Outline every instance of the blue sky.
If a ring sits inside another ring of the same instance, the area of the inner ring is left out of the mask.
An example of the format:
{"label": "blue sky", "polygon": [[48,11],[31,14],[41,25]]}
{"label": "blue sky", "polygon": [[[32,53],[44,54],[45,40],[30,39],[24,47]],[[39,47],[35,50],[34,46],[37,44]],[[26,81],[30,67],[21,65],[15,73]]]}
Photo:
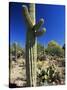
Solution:
{"label": "blue sky", "polygon": [[[61,5],[62,6],[58,5],[54,5],[42,4],[36,4],[36,23],[41,19],[39,18],[44,18],[44,22],[43,27],[47,28],[46,29],[46,32],[43,36],[39,37],[38,38],[38,42],[46,46],[47,46],[48,42],[51,42],[49,41],[54,40],[62,46],[63,46],[63,45],[65,42],[65,6]],[[27,30],[26,25],[24,19],[24,17],[22,13],[22,6],[23,4],[28,6],[30,4],[21,3],[11,2],[9,6],[10,16],[10,44],[14,43],[12,42],[17,42],[23,47],[25,47],[26,33]]]}

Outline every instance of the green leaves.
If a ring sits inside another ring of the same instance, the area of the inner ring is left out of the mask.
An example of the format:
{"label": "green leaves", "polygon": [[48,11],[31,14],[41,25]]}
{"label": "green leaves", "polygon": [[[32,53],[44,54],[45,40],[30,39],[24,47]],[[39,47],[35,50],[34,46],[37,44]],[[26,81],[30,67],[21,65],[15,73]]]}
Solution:
{"label": "green leaves", "polygon": [[46,51],[46,54],[54,56],[55,55],[60,57],[64,57],[64,51],[60,45],[55,41],[52,40],[52,41],[48,43],[48,46],[45,51]]}

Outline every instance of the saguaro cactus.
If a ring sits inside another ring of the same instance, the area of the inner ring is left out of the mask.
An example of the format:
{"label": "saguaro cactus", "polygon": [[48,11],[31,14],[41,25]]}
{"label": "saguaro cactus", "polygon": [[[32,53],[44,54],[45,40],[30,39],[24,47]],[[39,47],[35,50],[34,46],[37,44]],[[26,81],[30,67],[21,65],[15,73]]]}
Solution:
{"label": "saguaro cactus", "polygon": [[27,82],[27,86],[36,86],[36,68],[37,54],[37,36],[40,36],[46,31],[44,27],[41,31],[40,29],[41,25],[45,22],[43,21],[45,20],[41,19],[40,20],[36,25],[35,22],[35,4],[31,4],[33,3],[29,4],[29,11],[28,8],[26,5],[21,6],[23,7],[23,14],[25,18],[25,22],[26,22],[28,28],[26,36],[26,72]]}

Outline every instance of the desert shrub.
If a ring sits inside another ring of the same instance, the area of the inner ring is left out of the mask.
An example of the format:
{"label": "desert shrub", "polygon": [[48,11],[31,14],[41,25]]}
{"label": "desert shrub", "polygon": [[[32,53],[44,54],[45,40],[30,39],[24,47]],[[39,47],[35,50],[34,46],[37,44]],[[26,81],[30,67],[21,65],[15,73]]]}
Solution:
{"label": "desert shrub", "polygon": [[38,73],[37,71],[37,79],[38,83],[37,81],[38,85],[48,85],[53,84],[51,85],[56,84],[60,84],[61,82],[61,78],[60,74],[56,69],[54,65],[50,66],[49,67],[45,69],[40,69],[42,70]]}
{"label": "desert shrub", "polygon": [[49,42],[47,48],[45,50],[46,54],[54,56],[64,57],[64,51],[61,46],[54,41],[50,41],[52,42]]}
{"label": "desert shrub", "polygon": [[37,73],[37,82],[38,80],[37,85],[43,85],[46,81],[47,77],[46,73],[47,74],[45,70],[41,70],[40,73]]}
{"label": "desert shrub", "polygon": [[19,58],[21,56],[25,57],[25,52],[23,48],[17,43],[14,42],[14,44],[13,42],[11,46],[10,44],[10,55],[14,56],[18,56],[16,57]]}
{"label": "desert shrub", "polygon": [[44,54],[44,46],[39,43],[37,43],[37,56],[40,56]]}

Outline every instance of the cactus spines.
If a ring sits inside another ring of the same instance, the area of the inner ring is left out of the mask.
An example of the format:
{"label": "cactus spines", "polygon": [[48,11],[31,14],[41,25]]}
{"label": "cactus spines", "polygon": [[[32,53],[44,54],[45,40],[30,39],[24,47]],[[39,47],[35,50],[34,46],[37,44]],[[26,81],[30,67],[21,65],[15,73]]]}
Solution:
{"label": "cactus spines", "polygon": [[28,7],[25,5],[21,6],[23,7],[23,14],[25,18],[25,22],[26,22],[28,28],[26,36],[26,72],[27,82],[27,86],[36,86],[36,68],[37,54],[37,36],[41,36],[45,31],[44,29],[40,30],[40,28],[44,22],[44,19],[40,19],[40,20],[36,25],[35,22],[35,4],[31,4],[33,3],[29,4],[29,10]]}

